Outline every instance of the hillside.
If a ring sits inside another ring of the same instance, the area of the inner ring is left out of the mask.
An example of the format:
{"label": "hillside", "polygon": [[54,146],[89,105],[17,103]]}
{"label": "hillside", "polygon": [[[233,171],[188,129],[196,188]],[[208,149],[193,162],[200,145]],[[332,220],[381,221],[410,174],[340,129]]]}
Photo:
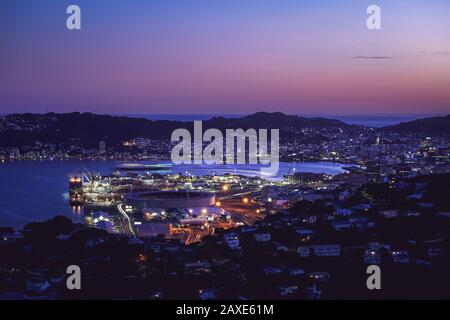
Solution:
{"label": "hillside", "polygon": [[[147,119],[74,112],[61,114],[54,113],[42,114],[13,114],[0,118],[0,147],[32,145],[37,141],[44,143],[62,143],[72,139],[80,141],[84,146],[97,145],[99,141],[105,140],[113,144],[138,137],[157,139],[170,139],[171,133],[178,128],[185,128],[192,130],[193,122],[169,121],[154,121]],[[277,113],[269,113],[261,112],[239,118],[232,118],[216,117],[203,122],[204,129],[215,128],[222,130],[229,128],[238,129],[259,128],[279,128],[281,139],[286,137],[300,139],[308,138],[312,142],[319,142],[326,138],[320,133],[335,130],[354,128],[340,121],[318,118],[311,119]],[[305,133],[305,129],[314,129],[313,132]]]}
{"label": "hillside", "polygon": [[450,134],[450,115],[439,117],[433,117],[422,119],[406,122],[391,126],[386,127],[379,129],[382,131],[402,133],[413,133],[436,134]]}

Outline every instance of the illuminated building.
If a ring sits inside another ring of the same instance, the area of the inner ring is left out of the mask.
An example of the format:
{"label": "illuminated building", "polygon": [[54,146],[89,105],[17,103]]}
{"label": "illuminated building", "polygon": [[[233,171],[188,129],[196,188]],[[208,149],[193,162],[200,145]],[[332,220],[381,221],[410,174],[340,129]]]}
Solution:
{"label": "illuminated building", "polygon": [[69,200],[71,205],[74,206],[78,206],[83,204],[83,196],[82,183],[82,179],[79,177],[74,176],[70,178],[69,183]]}

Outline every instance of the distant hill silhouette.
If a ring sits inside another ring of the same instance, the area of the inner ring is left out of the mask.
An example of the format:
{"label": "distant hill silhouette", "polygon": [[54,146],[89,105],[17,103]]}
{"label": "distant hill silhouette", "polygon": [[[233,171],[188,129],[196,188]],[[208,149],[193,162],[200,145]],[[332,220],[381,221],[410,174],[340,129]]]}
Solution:
{"label": "distant hill silhouette", "polygon": [[[62,143],[72,140],[78,140],[85,146],[98,146],[98,141],[105,140],[114,145],[126,140],[141,137],[159,140],[169,140],[173,131],[178,128],[186,128],[192,132],[193,126],[193,121],[173,121],[163,120],[153,121],[148,119],[74,112],[75,113],[19,114],[13,114],[0,118],[0,146],[17,146],[32,145],[37,141],[44,143]],[[340,121],[320,118],[306,118],[284,114],[279,112],[273,113],[260,112],[251,115],[235,118],[216,117],[203,122],[203,130],[210,128],[216,128],[222,130],[229,128],[236,129],[240,128],[245,129],[252,128],[259,129],[268,128],[266,129],[276,128],[280,129],[280,139],[286,138],[308,139],[311,143],[323,141],[324,137],[320,134],[320,130],[337,130],[355,128]],[[315,133],[308,133],[307,138],[303,130],[308,128],[316,128]]]}
{"label": "distant hill silhouette", "polygon": [[437,134],[450,134],[450,115],[446,115],[448,116],[433,117],[406,122],[395,125],[382,128],[379,130],[384,131],[402,133],[414,133]]}

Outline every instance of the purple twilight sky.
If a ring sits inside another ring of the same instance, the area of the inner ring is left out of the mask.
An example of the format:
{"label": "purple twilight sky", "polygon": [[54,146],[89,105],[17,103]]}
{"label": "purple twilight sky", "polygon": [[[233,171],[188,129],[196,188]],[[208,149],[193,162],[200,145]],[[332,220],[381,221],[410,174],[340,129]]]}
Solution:
{"label": "purple twilight sky", "polygon": [[[54,112],[87,111],[102,113],[139,113],[154,114],[207,113],[236,114],[260,111],[280,111],[291,113],[450,113],[450,1],[446,0],[341,0],[294,0],[154,0],[150,1],[90,0],[57,1],[3,0],[0,9],[0,113],[23,112],[43,112],[46,106]],[[82,31],[70,31],[65,28],[66,7],[71,3],[80,5],[82,12]],[[374,3],[382,8],[382,31],[369,31],[366,27],[366,7]]]}

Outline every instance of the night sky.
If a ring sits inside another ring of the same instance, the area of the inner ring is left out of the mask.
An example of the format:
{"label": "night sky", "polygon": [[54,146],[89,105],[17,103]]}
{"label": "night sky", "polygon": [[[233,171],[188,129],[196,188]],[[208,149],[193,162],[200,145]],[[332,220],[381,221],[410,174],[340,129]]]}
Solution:
{"label": "night sky", "polygon": [[[2,0],[0,6],[0,113],[21,112],[44,112],[46,106],[54,112],[87,111],[99,113],[221,113],[238,114],[259,111],[281,111],[295,114],[310,113],[450,113],[450,0],[308,0],[70,0]],[[382,9],[382,31],[369,31],[366,27],[366,7],[377,3]],[[71,4],[80,5],[82,12],[82,31],[66,30],[66,7]]]}

